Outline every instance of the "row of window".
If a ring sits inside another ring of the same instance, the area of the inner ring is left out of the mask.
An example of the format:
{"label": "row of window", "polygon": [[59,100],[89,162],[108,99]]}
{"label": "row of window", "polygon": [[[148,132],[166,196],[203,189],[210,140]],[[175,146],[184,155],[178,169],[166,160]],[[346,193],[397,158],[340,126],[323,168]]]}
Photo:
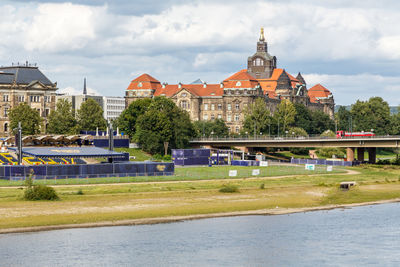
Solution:
{"label": "row of window", "polygon": [[111,99],[107,99],[107,104],[112,104],[125,105],[125,100],[123,99],[117,100]]}
{"label": "row of window", "polygon": [[[7,107],[3,109],[3,117],[7,118],[8,117],[9,107],[8,109]],[[43,115],[46,117],[48,117],[50,113],[50,110],[49,109],[45,109],[45,113]],[[36,110],[39,112],[40,115],[41,111],[40,109],[39,109]]]}
{"label": "row of window", "polygon": [[121,111],[125,109],[125,106],[119,106],[111,105],[107,105],[107,109],[114,110],[121,110]]}
{"label": "row of window", "polygon": [[[235,122],[241,121],[240,120],[240,114],[234,114],[233,118]],[[232,122],[232,116],[233,115],[229,114],[227,116],[227,122]],[[208,114],[204,114],[203,116],[203,120],[207,120],[209,119]],[[211,120],[214,120],[215,119],[215,115],[213,114],[211,114],[210,117]],[[220,114],[218,114],[217,117],[218,119],[222,119],[222,115]]]}
{"label": "row of window", "polygon": [[[38,95],[31,95],[30,98],[30,102],[39,102],[41,101],[41,97]],[[20,102],[25,102],[25,96],[23,95],[17,95],[17,101]],[[3,95],[3,102],[9,102],[10,98],[9,99],[9,95]],[[44,102],[48,102],[47,103],[51,102],[51,96],[44,96]]]}
{"label": "row of window", "polygon": [[[240,132],[240,127],[238,126],[235,127],[235,132],[238,133]],[[228,126],[228,131],[231,132],[231,128],[229,127]]]}
{"label": "row of window", "polygon": [[[203,116],[203,120],[208,120],[208,114],[204,114]],[[215,119],[215,114],[211,114],[210,119],[213,120]],[[222,115],[220,114],[218,114],[217,117],[218,119],[222,119]]]}
{"label": "row of window", "polygon": [[113,111],[107,111],[107,116],[118,116],[122,113],[121,112]]}
{"label": "row of window", "polygon": [[[232,104],[228,103],[227,105],[227,109],[228,111],[232,110]],[[235,110],[240,110],[240,104],[236,103],[238,104],[235,104]],[[217,110],[222,110],[222,104],[218,104],[217,106]],[[204,110],[208,110],[209,106],[209,104],[204,104]],[[210,107],[212,108],[209,110],[215,110],[215,104],[211,104]]]}

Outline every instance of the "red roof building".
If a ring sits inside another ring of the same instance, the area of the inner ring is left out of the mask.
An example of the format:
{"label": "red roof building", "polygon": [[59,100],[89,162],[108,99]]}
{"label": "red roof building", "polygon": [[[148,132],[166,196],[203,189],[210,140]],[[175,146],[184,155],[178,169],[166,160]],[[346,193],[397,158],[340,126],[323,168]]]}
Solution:
{"label": "red roof building", "polygon": [[245,110],[259,97],[265,98],[266,104],[273,113],[282,99],[287,99],[295,103],[301,103],[313,110],[322,110],[333,118],[334,110],[334,102],[332,93],[326,88],[318,84],[308,90],[305,80],[299,72],[295,78],[284,69],[276,68],[277,58],[268,53],[266,41],[262,30],[255,55],[249,57],[247,69],[243,69],[235,73],[218,84],[208,84],[199,80],[190,84],[172,84],[162,83],[148,74],[143,74],[131,81],[126,90],[126,105],[142,97],[149,97],[164,96],[170,98],[183,109],[189,112],[192,120],[204,120],[223,119],[232,132],[239,132],[242,126]]}

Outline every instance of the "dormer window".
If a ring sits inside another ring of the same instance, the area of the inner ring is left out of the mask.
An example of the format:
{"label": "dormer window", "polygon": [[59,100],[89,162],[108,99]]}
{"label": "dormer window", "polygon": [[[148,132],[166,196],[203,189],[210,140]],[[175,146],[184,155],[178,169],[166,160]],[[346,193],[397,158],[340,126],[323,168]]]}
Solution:
{"label": "dormer window", "polygon": [[239,80],[236,84],[237,87],[241,86],[241,82]]}
{"label": "dormer window", "polygon": [[140,81],[138,84],[138,87],[142,87],[143,85]]}

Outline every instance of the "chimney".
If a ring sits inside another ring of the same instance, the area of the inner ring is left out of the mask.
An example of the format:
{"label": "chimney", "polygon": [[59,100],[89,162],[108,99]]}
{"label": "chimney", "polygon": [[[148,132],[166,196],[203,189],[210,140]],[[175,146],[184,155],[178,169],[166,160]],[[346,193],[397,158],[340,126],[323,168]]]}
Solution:
{"label": "chimney", "polygon": [[203,88],[206,88],[207,87],[207,83],[205,82],[203,82]]}
{"label": "chimney", "polygon": [[222,81],[220,84],[220,88],[223,88],[224,86]]}
{"label": "chimney", "polygon": [[180,81],[178,84],[178,88],[182,88],[182,83]]}

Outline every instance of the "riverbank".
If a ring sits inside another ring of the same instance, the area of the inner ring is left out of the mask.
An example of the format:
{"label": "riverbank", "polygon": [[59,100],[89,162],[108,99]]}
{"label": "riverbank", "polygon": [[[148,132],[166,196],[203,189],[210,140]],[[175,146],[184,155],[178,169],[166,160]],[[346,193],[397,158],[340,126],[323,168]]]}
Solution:
{"label": "riverbank", "polygon": [[307,212],[336,209],[341,208],[348,208],[360,206],[374,205],[390,203],[400,202],[400,198],[397,199],[358,203],[338,205],[331,205],[308,208],[294,208],[284,209],[278,207],[274,209],[266,209],[250,211],[235,212],[221,213],[203,214],[183,216],[175,216],[151,218],[137,219],[114,221],[108,221],[93,223],[71,224],[60,225],[42,226],[19,228],[0,229],[0,234],[33,232],[57,230],[65,229],[82,228],[107,227],[114,226],[120,226],[141,225],[150,224],[169,223],[211,218],[225,217],[258,215],[260,216],[292,214],[292,213]]}
{"label": "riverbank", "polygon": [[[13,187],[0,188],[0,233],[39,231],[72,228],[161,223],[215,217],[249,215],[272,215],[325,209],[342,208],[360,205],[367,205],[400,201],[400,168],[359,167],[349,169],[348,173],[301,175],[288,175],[253,178],[150,182],[120,184],[76,185],[55,186],[55,188],[62,201],[41,201],[31,202],[22,200],[23,188]],[[348,191],[339,191],[338,186],[341,181],[357,181],[357,186]],[[232,185],[238,187],[238,193],[223,193],[218,190],[225,185]]]}

